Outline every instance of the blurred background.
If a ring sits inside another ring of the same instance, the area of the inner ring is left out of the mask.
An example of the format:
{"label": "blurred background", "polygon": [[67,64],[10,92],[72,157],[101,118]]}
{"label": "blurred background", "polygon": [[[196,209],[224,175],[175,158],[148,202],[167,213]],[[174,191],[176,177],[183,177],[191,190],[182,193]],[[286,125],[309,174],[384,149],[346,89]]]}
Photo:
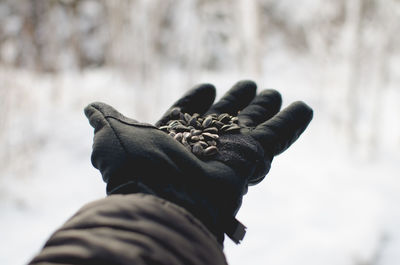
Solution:
{"label": "blurred background", "polygon": [[142,121],[155,122],[170,104],[195,84],[209,82],[216,85],[219,97],[239,79],[251,79],[257,82],[259,89],[274,88],[282,93],[285,106],[296,100],[303,100],[314,109],[314,120],[302,137],[290,150],[275,158],[271,172],[262,183],[250,189],[237,218],[249,227],[247,236],[239,247],[226,240],[225,253],[230,264],[319,265],[385,265],[400,264],[400,182],[399,178],[400,164],[400,1],[396,0],[279,0],[56,0],[0,0],[0,264],[14,265],[27,263],[42,246],[51,233],[85,203],[105,196],[105,187],[99,173],[89,164],[93,132],[83,113],[83,108],[92,101],[103,101],[115,107],[126,115]]}

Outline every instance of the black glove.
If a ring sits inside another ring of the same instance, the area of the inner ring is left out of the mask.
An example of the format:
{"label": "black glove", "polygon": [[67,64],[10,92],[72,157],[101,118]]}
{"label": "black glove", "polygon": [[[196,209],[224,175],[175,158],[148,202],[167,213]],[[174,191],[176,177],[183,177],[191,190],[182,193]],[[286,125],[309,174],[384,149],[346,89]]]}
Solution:
{"label": "black glove", "polygon": [[[217,103],[213,104],[215,97],[215,88],[209,84],[199,85],[187,93],[171,107],[155,126],[127,118],[110,106],[103,103],[92,103],[85,109],[85,113],[95,130],[92,157],[92,163],[101,172],[103,179],[107,184],[107,194],[142,192],[152,194],[170,201],[185,208],[200,220],[217,238],[222,244],[224,232],[238,243],[244,236],[244,227],[236,221],[235,216],[241,205],[243,195],[247,192],[248,186],[260,182],[269,170],[273,157],[288,148],[306,128],[312,118],[313,112],[308,106],[301,102],[295,102],[280,113],[281,95],[276,90],[265,90],[256,96],[256,84],[250,81],[243,81],[238,83],[221,98]],[[239,129],[218,133],[217,146],[218,152],[209,156],[196,156],[184,145],[163,131],[178,111],[192,115],[196,113],[204,115],[227,113],[233,116],[237,116]]]}

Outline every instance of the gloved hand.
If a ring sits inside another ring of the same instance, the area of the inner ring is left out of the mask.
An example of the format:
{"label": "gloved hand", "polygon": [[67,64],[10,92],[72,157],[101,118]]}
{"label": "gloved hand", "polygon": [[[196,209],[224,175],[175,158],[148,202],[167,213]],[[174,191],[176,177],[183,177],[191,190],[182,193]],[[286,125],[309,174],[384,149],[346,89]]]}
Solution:
{"label": "gloved hand", "polygon": [[[282,99],[276,90],[265,90],[256,96],[256,84],[250,81],[242,81],[233,86],[217,103],[213,104],[215,97],[215,88],[209,84],[200,85],[189,91],[171,107],[155,126],[127,118],[110,106],[103,103],[93,103],[85,108],[85,113],[95,130],[92,157],[92,164],[101,172],[103,179],[107,184],[107,194],[128,193],[135,193],[139,192],[152,194],[172,202],[186,209],[199,219],[216,237],[222,244],[225,233],[237,243],[244,237],[244,227],[234,218],[241,205],[243,195],[247,192],[248,186],[259,183],[269,171],[273,157],[287,149],[301,134],[312,119],[312,109],[302,102],[295,102],[279,113]],[[240,129],[229,131],[219,135],[216,154],[211,156],[196,156],[185,146],[159,128],[166,125],[178,111],[184,113],[205,115],[226,113],[237,117]]]}

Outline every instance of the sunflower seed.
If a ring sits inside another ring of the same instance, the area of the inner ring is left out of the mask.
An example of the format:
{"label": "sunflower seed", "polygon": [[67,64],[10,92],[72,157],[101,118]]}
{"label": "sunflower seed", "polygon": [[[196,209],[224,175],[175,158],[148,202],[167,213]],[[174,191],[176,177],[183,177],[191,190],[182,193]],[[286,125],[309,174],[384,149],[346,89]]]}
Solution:
{"label": "sunflower seed", "polygon": [[232,126],[228,124],[227,125],[223,125],[220,129],[221,131],[225,131]]}
{"label": "sunflower seed", "polygon": [[176,133],[174,132],[169,132],[169,134],[171,137],[175,137],[176,135]]}
{"label": "sunflower seed", "polygon": [[184,113],[184,118],[187,123],[189,123],[190,119],[192,118],[190,114],[186,113]]}
{"label": "sunflower seed", "polygon": [[207,141],[207,144],[211,146],[216,146],[217,144],[218,143],[214,140],[211,140]]}
{"label": "sunflower seed", "polygon": [[191,146],[187,143],[189,142],[184,141],[186,142],[182,141],[182,143],[190,152],[191,150]]}
{"label": "sunflower seed", "polygon": [[182,140],[183,136],[183,134],[181,133],[177,133],[174,138],[176,140],[179,142]]}
{"label": "sunflower seed", "polygon": [[197,125],[197,121],[196,117],[193,117],[189,120],[188,124],[194,127]]}
{"label": "sunflower seed", "polygon": [[191,136],[190,133],[191,132],[184,132],[183,135],[183,137],[185,140]]}
{"label": "sunflower seed", "polygon": [[201,144],[197,143],[192,146],[192,151],[195,155],[200,156],[202,155],[204,150]]}
{"label": "sunflower seed", "polygon": [[206,133],[201,134],[206,138],[215,140],[219,138],[219,135],[205,132]]}
{"label": "sunflower seed", "polygon": [[186,126],[182,125],[176,125],[178,126],[174,127],[175,130],[179,132],[188,131],[190,131],[190,128]]}
{"label": "sunflower seed", "polygon": [[203,132],[206,132],[214,134],[218,133],[218,129],[215,127],[209,127],[205,129],[204,128]]}
{"label": "sunflower seed", "polygon": [[200,135],[201,135],[202,131],[200,130],[199,130],[193,129],[195,130],[191,130],[192,135],[197,135],[195,136]]}
{"label": "sunflower seed", "polygon": [[225,125],[225,124],[217,120],[214,120],[212,123],[212,125],[219,129],[223,126]]}
{"label": "sunflower seed", "polygon": [[180,108],[178,107],[174,107],[176,108],[171,109],[170,116],[175,117],[179,117],[179,116],[181,112]]}
{"label": "sunflower seed", "polygon": [[239,121],[238,117],[232,117],[231,120],[231,122],[237,124]]}
{"label": "sunflower seed", "polygon": [[218,120],[223,123],[225,123],[229,122],[231,118],[229,114],[225,113],[224,113],[220,115],[219,114]]}
{"label": "sunflower seed", "polygon": [[203,127],[205,128],[209,126],[212,122],[212,120],[213,122],[212,117],[208,116],[210,117],[208,117],[205,119],[204,120],[202,124]]}
{"label": "sunflower seed", "polygon": [[167,125],[171,126],[170,125],[177,122],[177,120],[170,120],[167,122]]}
{"label": "sunflower seed", "polygon": [[209,156],[216,154],[218,151],[217,147],[213,146],[209,146],[211,147],[207,147],[204,151],[204,155]]}
{"label": "sunflower seed", "polygon": [[171,126],[162,126],[158,128],[163,131],[168,131],[170,127]]}
{"label": "sunflower seed", "polygon": [[178,121],[176,120],[172,122],[168,125],[172,128],[174,128],[179,125],[183,125]]}
{"label": "sunflower seed", "polygon": [[241,127],[235,124],[232,125],[228,128],[224,131],[226,132],[232,132],[237,131],[241,129]]}
{"label": "sunflower seed", "polygon": [[191,141],[196,142],[200,140],[199,136],[191,136],[190,139]]}
{"label": "sunflower seed", "polygon": [[208,147],[210,145],[208,144],[207,143],[203,141],[201,141],[197,142],[204,148]]}

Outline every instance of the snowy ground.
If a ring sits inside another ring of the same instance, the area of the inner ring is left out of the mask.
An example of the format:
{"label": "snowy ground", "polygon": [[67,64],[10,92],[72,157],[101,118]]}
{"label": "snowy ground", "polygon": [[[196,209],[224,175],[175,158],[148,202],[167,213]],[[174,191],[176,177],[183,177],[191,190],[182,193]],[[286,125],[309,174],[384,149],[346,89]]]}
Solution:
{"label": "snowy ground", "polygon": [[[293,100],[303,99],[315,109],[315,118],[309,129],[291,149],[275,159],[270,173],[264,182],[250,189],[238,217],[248,228],[248,234],[241,245],[235,246],[227,240],[225,251],[230,264],[261,264],[288,265],[308,264],[345,265],[356,264],[391,265],[400,264],[400,214],[397,203],[400,199],[399,160],[398,145],[383,150],[377,156],[368,158],[350,151],[343,136],[333,131],[325,113],[325,107],[307,87],[316,85],[306,77],[300,78],[293,71],[289,76],[278,76],[257,80],[260,86],[274,87],[282,92],[285,106]],[[169,89],[146,89],[139,83],[125,79],[119,74],[109,70],[41,76],[1,68],[0,79],[11,91],[6,95],[12,102],[8,112],[20,114],[7,119],[8,130],[0,137],[14,158],[0,172],[0,264],[16,265],[26,263],[41,247],[50,234],[85,203],[104,196],[105,186],[98,173],[90,164],[92,130],[83,114],[83,107],[92,101],[104,101],[114,106],[128,116],[154,122],[162,113],[187,87],[171,72],[168,78],[158,80],[158,84],[168,84]],[[193,82],[207,81],[216,84],[219,96],[242,76],[233,74],[225,75],[204,74]],[[25,145],[20,154],[13,151],[23,141]],[[154,104],[145,102],[150,98],[154,100]]]}

